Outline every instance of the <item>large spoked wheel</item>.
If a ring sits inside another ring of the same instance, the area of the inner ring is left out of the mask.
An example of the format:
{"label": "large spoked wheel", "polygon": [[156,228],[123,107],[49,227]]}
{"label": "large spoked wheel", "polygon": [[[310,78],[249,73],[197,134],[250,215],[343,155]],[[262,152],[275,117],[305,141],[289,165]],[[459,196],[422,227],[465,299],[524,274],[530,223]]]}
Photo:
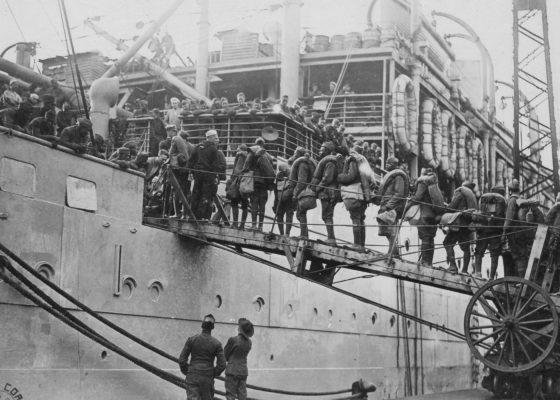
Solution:
{"label": "large spoked wheel", "polygon": [[547,292],[533,282],[517,277],[507,277],[485,283],[472,297],[466,309],[464,324],[466,339],[473,355],[489,368],[501,372],[517,373],[530,370],[541,364],[552,352],[559,334],[558,315],[555,305]]}

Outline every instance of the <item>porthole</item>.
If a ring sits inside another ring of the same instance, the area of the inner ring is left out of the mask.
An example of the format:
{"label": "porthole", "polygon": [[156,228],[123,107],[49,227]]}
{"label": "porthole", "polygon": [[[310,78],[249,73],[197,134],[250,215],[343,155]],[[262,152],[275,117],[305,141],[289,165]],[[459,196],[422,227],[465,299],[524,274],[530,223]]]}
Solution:
{"label": "porthole", "polygon": [[329,319],[332,319],[333,315],[333,310],[331,309],[329,309],[328,312]]}
{"label": "porthole", "polygon": [[288,304],[287,307],[287,313],[289,318],[293,317],[294,311],[292,304]]}
{"label": "porthole", "polygon": [[377,319],[377,315],[374,311],[371,316],[371,319],[372,325],[375,325]]}
{"label": "porthole", "polygon": [[122,286],[122,294],[121,292],[122,297],[126,299],[130,299],[132,297],[133,293],[137,286],[137,284],[134,278],[129,276],[124,278]]}
{"label": "porthole", "polygon": [[156,280],[151,282],[150,283],[148,287],[151,299],[154,302],[158,302],[164,290],[163,284],[159,281]]}
{"label": "porthole", "polygon": [[390,327],[393,327],[396,321],[396,317],[394,315],[392,316],[391,317],[389,323],[390,321]]}
{"label": "porthole", "polygon": [[404,246],[407,252],[408,250],[409,252],[410,246],[410,240],[407,238],[405,241]]}
{"label": "porthole", "polygon": [[256,296],[252,301],[256,311],[259,312],[261,312],[265,304],[265,302],[263,298],[259,296]]}
{"label": "porthole", "polygon": [[131,276],[125,276],[123,280],[123,282],[121,290],[121,294],[122,298],[126,299],[130,299],[131,298],[134,291],[138,286],[135,279]]}
{"label": "porthole", "polygon": [[55,274],[54,268],[48,263],[44,262],[42,262],[37,264],[36,269],[43,277],[49,280],[52,280]]}
{"label": "porthole", "polygon": [[318,315],[318,310],[315,306],[313,309],[314,318],[315,317],[319,316]]}
{"label": "porthole", "polygon": [[222,298],[219,294],[215,296],[215,300],[214,302],[217,309],[221,308],[221,307],[223,303]]}
{"label": "porthole", "polygon": [[101,353],[101,359],[104,360],[106,359],[108,355],[107,351],[103,350]]}
{"label": "porthole", "polygon": [[356,313],[352,313],[352,318],[354,321],[358,318],[357,317]]}

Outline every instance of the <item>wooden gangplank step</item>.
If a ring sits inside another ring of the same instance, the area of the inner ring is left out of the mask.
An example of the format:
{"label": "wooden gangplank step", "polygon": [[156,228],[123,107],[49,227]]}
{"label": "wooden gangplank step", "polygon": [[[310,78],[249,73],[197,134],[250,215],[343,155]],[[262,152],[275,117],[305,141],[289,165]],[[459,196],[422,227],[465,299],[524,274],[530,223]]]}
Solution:
{"label": "wooden gangplank step", "polygon": [[288,262],[291,266],[301,253],[302,246],[304,246],[307,259],[315,260],[366,273],[381,275],[441,288],[469,295],[473,293],[470,285],[481,286],[487,281],[467,275],[452,274],[443,269],[421,268],[412,262],[394,259],[391,264],[388,263],[385,254],[373,251],[362,252],[345,246],[335,246],[319,241],[278,235],[248,229],[242,230],[226,226],[203,222],[196,223],[186,220],[176,219],[144,218],[144,224],[167,230],[182,236],[190,237],[239,248],[255,250],[281,255],[285,255],[289,252],[293,257],[288,257]]}

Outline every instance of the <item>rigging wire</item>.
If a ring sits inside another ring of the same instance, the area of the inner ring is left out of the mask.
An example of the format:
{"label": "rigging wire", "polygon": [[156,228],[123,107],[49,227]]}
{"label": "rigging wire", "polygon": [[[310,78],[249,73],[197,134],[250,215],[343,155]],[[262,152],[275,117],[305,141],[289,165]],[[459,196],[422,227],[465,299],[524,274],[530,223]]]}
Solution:
{"label": "rigging wire", "polygon": [[[68,40],[68,36],[65,28],[63,12],[61,7],[61,3],[59,2],[58,1],[58,6],[61,20],[63,28],[63,31],[68,59],[67,65],[70,67],[71,74],[73,83],[74,91],[77,100],[79,97],[77,85],[75,74],[74,66],[72,64],[72,58],[71,60],[72,55],[70,51]],[[79,106],[79,101],[78,104]]]}
{"label": "rigging wire", "polygon": [[24,41],[27,42],[27,40],[16,17],[10,5],[9,0],[5,0],[10,13],[11,14],[18,29]]}

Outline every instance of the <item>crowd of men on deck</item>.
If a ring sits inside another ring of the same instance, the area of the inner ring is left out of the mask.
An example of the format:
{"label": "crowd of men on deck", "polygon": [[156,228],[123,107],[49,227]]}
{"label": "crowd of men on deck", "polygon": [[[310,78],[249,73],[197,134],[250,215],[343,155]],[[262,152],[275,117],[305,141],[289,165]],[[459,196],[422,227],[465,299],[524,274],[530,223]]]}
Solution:
{"label": "crowd of men on deck", "polygon": [[[334,216],[335,206],[342,201],[351,221],[354,248],[361,251],[366,249],[366,226],[378,226],[378,235],[387,237],[389,247],[388,260],[401,258],[401,250],[396,240],[403,220],[417,226],[420,244],[418,265],[433,268],[434,240],[439,227],[447,233],[442,244],[447,254],[448,271],[467,273],[471,262],[471,245],[475,245],[473,274],[481,276],[483,256],[489,251],[491,263],[489,278],[495,279],[500,255],[503,259],[504,274],[524,276],[537,225],[543,222],[553,227],[549,249],[556,249],[560,225],[560,197],[545,217],[538,202],[521,197],[519,183],[515,180],[506,188],[498,185],[476,199],[473,183],[463,182],[447,204],[439,188],[437,171],[425,167],[418,179],[411,183],[406,166],[393,156],[386,160],[384,177],[381,168],[380,149],[346,134],[343,125],[334,117],[329,125],[316,113],[308,117],[306,107],[299,104],[289,107],[287,95],[278,102],[257,100],[246,102],[244,93],[238,93],[236,104],[230,107],[226,99],[215,99],[210,107],[184,99],[179,109],[179,99],[171,98],[171,109],[163,116],[158,109],[152,111],[154,121],[148,152],[138,152],[135,143],[128,143],[114,151],[107,158],[122,167],[140,170],[146,173],[145,210],[148,215],[218,221],[224,217],[223,212],[213,214],[219,182],[225,182],[226,193],[223,199],[233,227],[244,229],[251,213],[251,229],[263,230],[269,192],[275,192],[273,210],[280,235],[291,235],[294,213],[299,223],[299,236],[309,238],[307,214],[320,203],[328,243],[336,244]],[[286,163],[277,162],[267,151],[266,141],[259,137],[252,143],[238,144],[231,175],[226,175],[226,159],[218,144],[220,132],[214,129],[206,131],[204,140],[199,143],[191,143],[188,131],[181,130],[182,120],[198,113],[216,113],[259,112],[276,106],[287,115],[311,127],[322,144],[316,160],[309,148],[297,147]],[[0,98],[0,112],[2,124],[9,127],[26,127],[28,133],[69,147],[80,153],[92,150],[99,157],[104,153],[104,140],[91,132],[91,122],[84,118],[76,118],[64,101],[55,81],[45,87],[33,88],[14,80],[4,88]],[[379,206],[376,221],[365,223],[365,211],[371,203]],[[453,248],[458,245],[463,253],[461,266]]]}
{"label": "crowd of men on deck", "polygon": [[[309,238],[307,214],[320,203],[321,215],[327,234],[326,242],[336,245],[334,214],[335,206],[342,201],[350,217],[353,234],[353,248],[366,252],[366,226],[378,226],[378,235],[387,237],[389,246],[388,259],[400,259],[402,255],[397,240],[402,222],[406,221],[417,227],[420,244],[418,265],[431,269],[436,245],[434,241],[438,228],[444,229],[445,238],[442,244],[447,254],[448,271],[454,273],[468,273],[471,262],[471,245],[475,245],[473,274],[481,277],[483,256],[490,252],[491,265],[489,278],[496,278],[499,257],[503,255],[505,275],[524,275],[537,224],[543,222],[555,227],[560,221],[560,202],[545,216],[536,201],[525,199],[520,195],[519,183],[515,180],[508,186],[510,196],[506,196],[506,188],[498,185],[477,199],[474,184],[467,181],[455,190],[448,204],[439,188],[437,172],[429,168],[423,169],[420,177],[411,183],[406,166],[394,157],[387,158],[384,177],[377,160],[365,158],[363,142],[347,141],[347,136],[329,124],[329,139],[322,143],[317,159],[306,148],[298,147],[286,163],[276,162],[266,149],[266,141],[260,137],[253,143],[238,145],[231,174],[227,176],[225,156],[218,148],[219,132],[213,129],[206,132],[206,140],[197,145],[189,143],[188,132],[182,131],[173,136],[174,127],[168,128],[172,135],[169,148],[160,148],[158,157],[147,157],[147,186],[152,192],[147,199],[146,214],[220,222],[225,216],[234,228],[263,231],[269,191],[275,193],[273,210],[280,235],[291,235],[294,213],[299,223],[299,237]],[[225,182],[225,198],[222,198],[226,216],[222,212],[213,212],[219,182]],[[193,213],[188,211],[167,178],[171,170],[177,180]],[[372,204],[380,206],[376,220],[366,224],[366,208]],[[455,254],[457,244],[463,252],[462,267]],[[249,213],[252,220],[247,228]]]}

